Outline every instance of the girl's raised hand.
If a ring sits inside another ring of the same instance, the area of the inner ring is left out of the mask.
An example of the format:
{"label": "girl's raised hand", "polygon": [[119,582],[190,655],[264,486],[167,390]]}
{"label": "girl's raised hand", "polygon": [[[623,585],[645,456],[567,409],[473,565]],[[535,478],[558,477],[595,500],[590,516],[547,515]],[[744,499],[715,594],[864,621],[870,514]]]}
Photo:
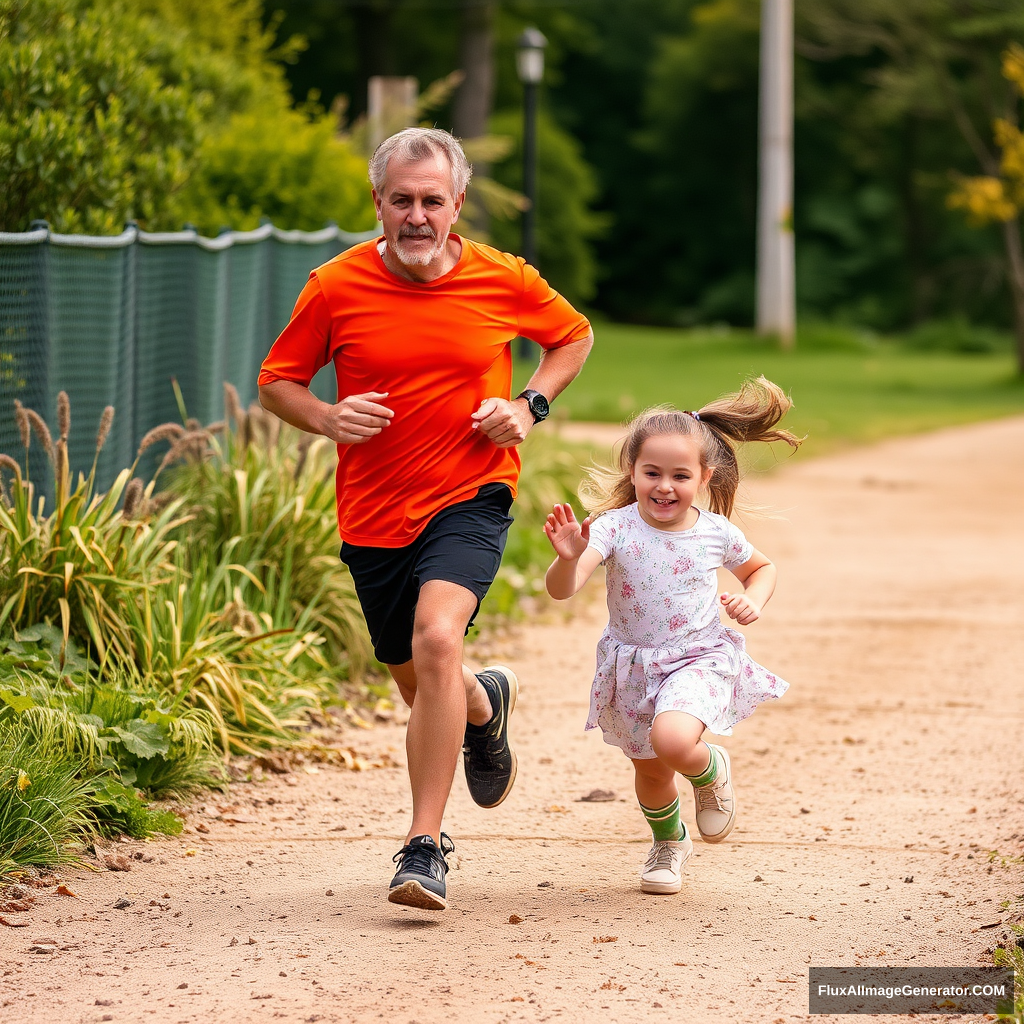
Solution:
{"label": "girl's raised hand", "polygon": [[556,504],[547,518],[544,528],[544,532],[559,558],[570,561],[578,559],[588,547],[590,533],[590,517],[585,518],[582,524],[577,522],[570,504]]}
{"label": "girl's raised hand", "polygon": [[725,592],[720,595],[720,600],[728,616],[742,625],[750,624],[759,618],[761,609],[744,594],[732,594]]}

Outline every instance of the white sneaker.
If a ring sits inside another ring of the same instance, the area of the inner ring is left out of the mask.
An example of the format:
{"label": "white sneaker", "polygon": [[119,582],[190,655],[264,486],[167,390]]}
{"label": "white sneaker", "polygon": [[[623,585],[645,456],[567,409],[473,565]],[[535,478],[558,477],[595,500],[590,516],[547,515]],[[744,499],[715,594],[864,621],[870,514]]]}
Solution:
{"label": "white sneaker", "polygon": [[680,841],[654,841],[641,874],[641,891],[650,894],[674,894],[680,892],[682,881],[682,869],[694,851],[692,841],[688,835]]}
{"label": "white sneaker", "polygon": [[721,746],[709,744],[712,755],[717,758],[718,774],[714,782],[706,786],[694,788],[697,827],[704,841],[708,843],[719,843],[726,839],[735,826],[736,818],[735,796],[732,784],[730,762],[728,752]]}

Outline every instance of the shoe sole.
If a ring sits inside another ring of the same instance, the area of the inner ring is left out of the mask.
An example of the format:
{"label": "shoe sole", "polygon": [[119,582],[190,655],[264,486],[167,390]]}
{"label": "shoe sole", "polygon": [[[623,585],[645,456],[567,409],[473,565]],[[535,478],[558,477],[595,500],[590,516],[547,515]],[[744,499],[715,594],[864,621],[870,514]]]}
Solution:
{"label": "shoe sole", "polygon": [[735,827],[737,821],[736,800],[735,787],[733,783],[731,772],[731,762],[727,750],[723,747],[715,745],[715,749],[722,753],[726,766],[726,772],[733,789],[733,814],[725,829],[720,833],[714,836],[708,836],[701,832],[701,837],[705,843],[716,844],[724,841],[731,833]]}
{"label": "shoe sole", "polygon": [[397,904],[427,910],[445,910],[447,906],[446,899],[428,890],[414,880],[409,880],[396,887],[389,890],[388,901]]}
{"label": "shoe sole", "polygon": [[[506,736],[509,722],[517,700],[519,686],[516,674],[506,666],[500,665],[491,665],[484,668],[480,672],[493,671],[501,672],[509,681],[509,701],[506,713]],[[517,774],[517,757],[510,744],[509,749],[512,761],[510,778],[504,791],[498,799],[491,803],[477,805],[486,809],[490,809],[499,806],[506,798],[513,787]]]}

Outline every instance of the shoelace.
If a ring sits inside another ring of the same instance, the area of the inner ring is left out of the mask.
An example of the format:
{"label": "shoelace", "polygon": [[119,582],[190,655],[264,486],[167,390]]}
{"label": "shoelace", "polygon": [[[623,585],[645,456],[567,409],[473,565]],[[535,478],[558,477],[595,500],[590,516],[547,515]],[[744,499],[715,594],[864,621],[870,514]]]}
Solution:
{"label": "shoelace", "polygon": [[726,810],[719,795],[720,788],[717,782],[710,785],[696,789],[697,801],[701,810],[705,810],[716,809],[722,811]]}
{"label": "shoelace", "polygon": [[662,844],[658,844],[652,848],[645,865],[645,870],[660,867],[671,868],[674,858],[677,854],[677,848]]}
{"label": "shoelace", "polygon": [[[392,858],[395,863],[401,862],[402,869],[428,873],[437,877],[442,877],[448,871],[448,866],[444,858],[455,850],[455,844],[448,835],[442,832],[440,836],[441,842],[440,847],[419,844],[415,845],[408,844],[402,847]],[[441,874],[437,875],[433,869],[440,862],[441,868]]]}

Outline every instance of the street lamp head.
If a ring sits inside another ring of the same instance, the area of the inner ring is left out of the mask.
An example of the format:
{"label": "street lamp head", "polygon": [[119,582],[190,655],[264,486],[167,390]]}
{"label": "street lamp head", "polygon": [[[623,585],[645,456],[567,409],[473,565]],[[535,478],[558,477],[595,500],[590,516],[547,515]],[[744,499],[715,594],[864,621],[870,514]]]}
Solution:
{"label": "street lamp head", "polygon": [[546,38],[536,27],[527,27],[517,39],[517,51],[516,55],[518,78],[525,84],[539,84],[543,77],[544,65],[544,49],[548,43]]}

